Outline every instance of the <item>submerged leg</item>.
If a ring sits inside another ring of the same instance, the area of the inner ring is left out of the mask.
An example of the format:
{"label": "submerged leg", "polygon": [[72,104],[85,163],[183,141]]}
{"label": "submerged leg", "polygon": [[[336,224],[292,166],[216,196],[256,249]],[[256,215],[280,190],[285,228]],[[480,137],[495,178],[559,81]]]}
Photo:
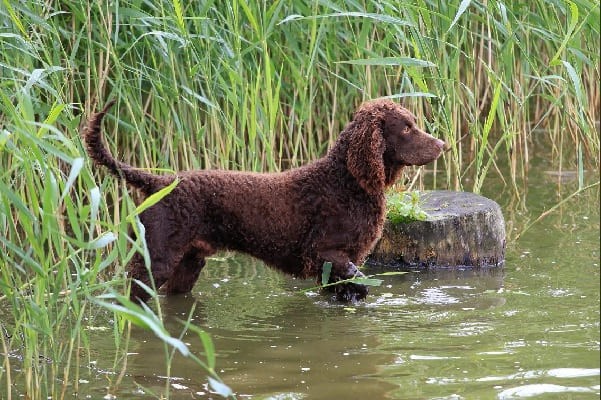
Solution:
{"label": "submerged leg", "polygon": [[[349,260],[348,256],[344,252],[335,250],[323,252],[320,255],[323,259],[332,263],[332,269],[328,283],[333,283],[355,277],[359,278],[366,277],[359,270],[355,264]],[[339,284],[327,287],[327,290],[334,293],[338,301],[351,302],[364,299],[368,293],[368,288],[364,284],[350,283]]]}
{"label": "submerged leg", "polygon": [[187,293],[191,291],[198,278],[199,275],[206,263],[204,256],[200,252],[195,249],[193,249],[184,254],[181,260],[172,271],[170,276],[166,283],[164,284],[162,289],[168,294]]}

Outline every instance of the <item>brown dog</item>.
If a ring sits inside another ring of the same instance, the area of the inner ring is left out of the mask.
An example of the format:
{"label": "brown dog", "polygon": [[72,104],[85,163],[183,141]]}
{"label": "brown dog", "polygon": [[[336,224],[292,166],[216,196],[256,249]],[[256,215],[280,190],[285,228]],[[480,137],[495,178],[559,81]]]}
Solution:
{"label": "brown dog", "polygon": [[[139,214],[145,229],[145,238],[151,262],[152,277],[156,288],[162,287],[168,293],[183,293],[191,290],[208,256],[221,249],[245,252],[284,272],[303,278],[311,276],[319,279],[324,262],[332,262],[331,282],[362,275],[355,266],[364,260],[381,234],[385,217],[385,188],[393,184],[404,166],[426,164],[436,159],[443,151],[444,143],[419,129],[414,114],[391,101],[379,100],[362,104],[325,157],[305,166],[279,173],[254,173],[217,170],[205,170],[181,172],[174,175],[157,175],[137,169],[113,158],[102,141],[101,122],[113,101],[90,119],[85,135],[89,155],[98,164],[106,166],[113,175],[121,178],[147,196],[178,180],[177,187],[158,203]],[[133,280],[130,297],[145,302],[151,296],[136,281],[152,285],[142,254],[137,253],[127,267]],[[367,295],[367,287],[357,284],[333,285],[337,298],[344,301],[362,299]]]}

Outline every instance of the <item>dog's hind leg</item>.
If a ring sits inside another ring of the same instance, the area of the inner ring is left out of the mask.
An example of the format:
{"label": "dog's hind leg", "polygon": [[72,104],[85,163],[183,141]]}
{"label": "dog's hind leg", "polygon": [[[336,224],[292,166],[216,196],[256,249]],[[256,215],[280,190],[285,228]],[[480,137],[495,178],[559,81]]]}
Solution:
{"label": "dog's hind leg", "polygon": [[187,293],[191,291],[198,278],[199,275],[206,263],[204,256],[200,252],[195,249],[193,249],[184,254],[181,260],[173,269],[169,278],[162,288],[162,291],[168,294]]}
{"label": "dog's hind leg", "polygon": [[172,270],[168,279],[162,288],[164,292],[168,294],[187,293],[191,291],[201,271],[204,267],[206,263],[205,258],[214,253],[215,249],[205,241],[201,239],[195,239],[189,244],[189,248],[182,253],[182,257]]}

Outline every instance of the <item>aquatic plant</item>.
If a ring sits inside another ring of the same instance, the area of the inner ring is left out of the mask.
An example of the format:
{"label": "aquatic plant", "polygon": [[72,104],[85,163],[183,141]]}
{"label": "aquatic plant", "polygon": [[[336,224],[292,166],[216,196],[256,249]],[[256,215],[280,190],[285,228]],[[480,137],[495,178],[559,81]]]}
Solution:
{"label": "aquatic plant", "polygon": [[428,219],[428,214],[420,205],[420,191],[400,192],[392,191],[387,197],[387,218],[393,223],[405,223],[413,221],[422,221]]}

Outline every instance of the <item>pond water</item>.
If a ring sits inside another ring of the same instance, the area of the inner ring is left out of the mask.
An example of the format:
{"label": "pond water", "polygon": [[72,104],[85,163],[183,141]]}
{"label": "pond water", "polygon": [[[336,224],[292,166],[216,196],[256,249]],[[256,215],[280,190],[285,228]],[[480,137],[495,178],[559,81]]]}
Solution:
{"label": "pond water", "polygon": [[[504,268],[426,271],[386,277],[383,286],[372,289],[366,302],[350,307],[337,304],[317,293],[300,291],[312,287],[312,282],[292,279],[265,267],[262,263],[237,254],[210,260],[192,294],[161,299],[166,327],[176,336],[192,309],[192,319],[212,335],[217,353],[217,369],[222,379],[243,399],[511,399],[515,398],[572,399],[598,398],[600,391],[599,187],[576,197],[514,240],[523,227],[577,188],[578,183],[571,173],[556,174],[542,157],[531,171],[520,198],[492,179],[483,194],[496,200],[504,209],[509,241]],[[124,376],[115,368],[114,342],[110,331],[91,332],[92,363],[81,370],[80,397],[101,398],[110,393],[118,399],[149,398],[151,393],[165,393],[166,381],[165,352],[162,344],[153,334],[133,327]],[[220,398],[207,390],[205,373],[188,359],[176,354],[168,382],[171,399]],[[201,341],[190,332],[183,339],[196,353],[202,350]],[[597,170],[587,173],[587,181],[598,181]],[[368,267],[366,273],[384,272],[382,268]]]}

